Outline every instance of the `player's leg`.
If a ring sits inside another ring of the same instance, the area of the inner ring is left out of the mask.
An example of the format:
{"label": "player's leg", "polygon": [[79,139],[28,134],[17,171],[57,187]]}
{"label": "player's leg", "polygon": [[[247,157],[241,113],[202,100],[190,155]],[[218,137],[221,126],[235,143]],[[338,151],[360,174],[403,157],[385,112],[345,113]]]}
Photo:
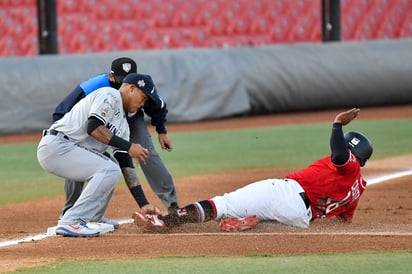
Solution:
{"label": "player's leg", "polygon": [[227,218],[225,217],[243,218],[249,215],[255,215],[260,221],[276,221],[288,225],[299,227],[308,227],[311,217],[310,209],[307,208],[299,193],[304,192],[299,184],[293,180],[277,179],[267,179],[250,184],[237,190],[212,199],[216,207],[217,219]]}
{"label": "player's leg", "polygon": [[136,120],[129,125],[131,134],[130,138],[132,142],[141,144],[143,147],[147,148],[149,152],[149,156],[146,160],[146,164],[141,164],[141,168],[149,184],[153,191],[167,208],[174,207],[177,209],[178,205],[176,189],[171,175],[159,155],[155,149],[154,145],[143,116],[134,119]]}
{"label": "player's leg", "polygon": [[59,220],[59,224],[65,225],[76,224],[82,222],[88,222],[103,217],[104,210],[106,209],[112,194],[121,174],[120,168],[117,164],[107,157],[101,154],[92,152],[76,145],[70,141],[57,136],[45,136],[39,144],[38,153],[39,163],[45,170],[58,176],[78,181],[83,181],[90,180],[78,199],[72,207],[66,211],[63,217]]}
{"label": "player's leg", "polygon": [[[115,187],[120,177],[121,173],[119,166],[115,163],[106,157],[84,150],[87,153],[82,153],[82,160],[79,162],[77,176],[84,177],[86,176],[91,179],[87,184],[76,203],[65,214],[59,222],[59,224],[69,224],[74,223],[78,220],[82,220],[86,222],[97,221],[102,218],[110,200]],[[70,165],[68,165],[74,167],[78,165]]]}
{"label": "player's leg", "polygon": [[238,218],[242,218],[250,215],[254,215],[262,220],[267,220],[273,215],[272,211],[274,206],[274,202],[276,199],[273,188],[273,182],[277,180],[266,180],[253,183],[232,192],[227,193],[222,196],[217,196],[209,200],[191,204],[182,208],[175,213],[158,217],[168,226],[176,226],[182,223],[200,222],[204,222],[216,219],[216,220],[228,217]]}
{"label": "player's leg", "polygon": [[66,211],[72,207],[79,197],[80,196],[84,186],[84,182],[71,180],[69,179],[65,179],[64,188],[64,189],[66,196],[66,200],[65,204],[62,209],[62,211],[60,217],[63,216]]}
{"label": "player's leg", "polygon": [[200,223],[210,221],[216,219],[215,213],[214,206],[213,202],[209,200],[205,200],[197,202],[188,205],[176,211],[163,216],[158,217],[164,222],[166,226],[171,227],[178,226],[184,223]]}

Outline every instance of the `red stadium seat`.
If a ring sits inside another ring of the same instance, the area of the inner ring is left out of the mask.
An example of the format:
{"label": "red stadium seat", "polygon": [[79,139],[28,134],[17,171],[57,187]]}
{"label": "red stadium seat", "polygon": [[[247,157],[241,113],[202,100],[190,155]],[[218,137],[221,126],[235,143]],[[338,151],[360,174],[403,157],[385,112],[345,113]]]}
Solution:
{"label": "red stadium seat", "polygon": [[213,14],[210,11],[201,9],[196,14],[195,12],[194,25],[197,26],[206,26],[210,24],[215,18]]}
{"label": "red stadium seat", "polygon": [[174,14],[172,19],[171,26],[180,27],[187,27],[194,26],[195,24],[195,14],[188,11],[183,10],[181,11],[180,11],[176,14]]}
{"label": "red stadium seat", "polygon": [[293,30],[290,37],[291,37],[290,40],[296,42],[320,42],[321,40],[321,25],[319,21],[320,20],[315,20],[310,16],[301,16],[293,25]]}
{"label": "red stadium seat", "polygon": [[293,42],[292,37],[293,29],[295,20],[291,15],[290,13],[287,13],[277,19],[277,21],[273,22],[271,29],[269,31],[269,38],[272,43],[276,43],[281,42],[279,43]]}
{"label": "red stadium seat", "polygon": [[[399,38],[400,36],[400,32],[405,14],[403,7],[396,5],[391,8],[391,9],[386,11],[380,27],[378,31],[376,36],[379,38]],[[410,17],[412,15],[406,15],[406,17]]]}
{"label": "red stadium seat", "polygon": [[241,35],[247,34],[251,32],[251,21],[250,21],[246,18],[240,18],[236,17],[230,22],[231,28],[232,29],[234,34]]}
{"label": "red stadium seat", "polygon": [[100,0],[99,4],[97,4],[97,0],[92,0],[82,1],[81,4],[78,1],[74,0],[64,0],[62,1],[56,1],[56,6],[58,15],[63,14],[68,14],[89,13],[93,13],[94,9],[102,5],[106,6],[103,2],[105,1]]}
{"label": "red stadium seat", "polygon": [[192,28],[194,27],[190,28],[189,28],[182,30],[184,36],[187,44],[191,46],[192,47],[204,47],[207,43],[208,38],[208,34],[206,28],[202,27],[198,27]]}
{"label": "red stadium seat", "polygon": [[25,6],[26,7],[35,7],[36,3],[36,0],[1,0],[0,3],[0,7],[10,7],[14,6],[19,7]]}
{"label": "red stadium seat", "polygon": [[87,39],[86,35],[82,34],[77,34],[79,35],[74,35],[70,37],[70,39],[65,38],[67,37],[61,37],[61,39],[59,39],[59,53],[64,54],[85,53],[91,52],[91,48],[88,48],[89,44],[87,41]]}
{"label": "red stadium seat", "polygon": [[72,36],[77,33],[84,33],[93,25],[95,21],[92,16],[86,17],[85,15],[81,14],[69,14],[71,15],[67,15],[58,17],[57,28],[58,26],[58,35],[60,36],[67,37],[69,40],[71,36]]}
{"label": "red stadium seat", "polygon": [[261,34],[266,34],[269,32],[269,28],[272,26],[265,17],[258,17],[251,21],[250,32],[252,35]]}
{"label": "red stadium seat", "polygon": [[412,16],[407,16],[403,22],[400,28],[400,37],[403,38],[412,38]]}
{"label": "red stadium seat", "polygon": [[153,27],[160,28],[164,28],[171,27],[172,25],[173,18],[173,14],[171,10],[163,10],[156,12],[153,16]]}
{"label": "red stadium seat", "polygon": [[224,18],[220,17],[216,18],[213,18],[209,23],[207,27],[210,36],[211,35],[217,36],[228,35],[232,35],[233,31],[231,24]]}

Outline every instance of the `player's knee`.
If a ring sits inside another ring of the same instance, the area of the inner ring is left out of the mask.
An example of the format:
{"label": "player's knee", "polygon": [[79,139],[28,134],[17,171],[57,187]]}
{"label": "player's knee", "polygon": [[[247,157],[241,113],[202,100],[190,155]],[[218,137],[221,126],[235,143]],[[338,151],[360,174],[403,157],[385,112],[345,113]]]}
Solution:
{"label": "player's knee", "polygon": [[121,170],[120,166],[113,162],[106,166],[105,170],[107,174],[106,176],[108,176],[112,177],[117,180],[119,179],[122,173]]}

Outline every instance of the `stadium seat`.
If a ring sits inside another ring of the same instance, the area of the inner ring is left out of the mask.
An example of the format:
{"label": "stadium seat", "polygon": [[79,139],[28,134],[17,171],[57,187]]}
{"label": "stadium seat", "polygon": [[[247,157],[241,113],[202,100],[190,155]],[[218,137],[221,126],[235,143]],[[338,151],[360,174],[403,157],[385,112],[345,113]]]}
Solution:
{"label": "stadium seat", "polygon": [[230,23],[231,29],[232,29],[234,34],[237,35],[243,35],[247,34],[251,32],[250,25],[251,27],[251,21],[244,17],[237,18],[239,17],[234,17]]}
{"label": "stadium seat", "polygon": [[154,29],[152,30],[144,33],[142,37],[142,41],[144,46],[144,48],[151,49],[159,49],[166,48],[166,46],[168,42],[168,37],[165,37],[158,32],[158,30]]}
{"label": "stadium seat", "polygon": [[367,21],[369,20],[365,20],[358,25],[360,26],[356,28],[351,36],[351,39],[354,40],[363,41],[368,40],[372,40],[376,39],[376,36],[373,35],[373,26]]}
{"label": "stadium seat", "polygon": [[92,20],[92,17],[87,17],[82,14],[69,14],[71,15],[67,15],[58,17],[57,27],[59,36],[66,37],[67,37],[68,40],[72,36],[77,33],[85,33],[90,26],[94,24],[95,20]]}
{"label": "stadium seat", "polygon": [[215,36],[209,38],[207,43],[208,47],[215,48],[228,48],[237,46],[237,42],[233,37],[227,36]]}
{"label": "stadium seat", "polygon": [[269,38],[272,43],[276,43],[281,42],[279,43],[293,42],[292,38],[292,34],[294,29],[294,24],[295,20],[292,16],[291,13],[287,13],[280,17],[276,20],[276,21],[272,23],[272,27],[269,31]]}
{"label": "stadium seat", "polygon": [[39,53],[38,44],[38,40],[36,36],[26,36],[26,37],[20,40],[17,48],[18,50],[17,55],[20,56],[31,56],[36,55]]}
{"label": "stadium seat", "polygon": [[12,38],[8,36],[2,35],[0,37],[0,56],[6,57],[9,56],[14,56],[16,55],[13,48],[14,46],[14,42]]}
{"label": "stadium seat", "polygon": [[[379,38],[399,38],[400,36],[400,32],[404,18],[405,14],[403,8],[400,6],[393,6],[392,9],[386,11],[380,27],[376,35]],[[412,15],[406,15],[406,17],[410,17]]]}
{"label": "stadium seat", "polygon": [[233,31],[232,27],[226,19],[221,17],[219,17],[211,20],[207,26],[207,27],[209,34],[209,35],[216,36],[228,35],[232,35]]}
{"label": "stadium seat", "polygon": [[78,35],[71,36],[70,39],[69,38],[64,36],[59,38],[58,42],[59,48],[59,54],[63,54],[86,53],[91,52],[91,48],[88,48],[89,42],[88,44],[86,35],[82,34],[78,34]]}
{"label": "stadium seat", "polygon": [[207,31],[205,27],[189,27],[191,28],[186,28],[179,30],[183,33],[182,41],[179,46],[180,48],[184,44],[188,45],[190,47],[206,47],[208,36],[208,35]]}
{"label": "stadium seat", "polygon": [[403,22],[400,28],[400,32],[399,34],[400,38],[412,38],[412,16],[407,16]]}
{"label": "stadium seat", "polygon": [[293,29],[291,35],[289,39],[290,41],[299,42],[320,42],[321,40],[321,25],[319,21],[320,20],[314,20],[314,18],[310,16],[301,16],[303,17],[299,17],[297,21],[293,24]]}
{"label": "stadium seat", "polygon": [[182,10],[173,15],[171,25],[169,26],[180,27],[187,27],[194,26],[195,24],[195,14],[190,11]]}
{"label": "stadium seat", "polygon": [[14,6],[19,7],[25,6],[26,7],[35,7],[36,3],[36,0],[1,0],[0,3],[0,7],[10,7]]}
{"label": "stadium seat", "polygon": [[99,0],[102,1],[98,4],[97,4],[96,0],[92,0],[82,1],[80,5],[79,2],[75,0],[66,0],[62,1],[56,1],[56,6],[58,15],[63,14],[73,14],[84,13],[88,13],[92,12],[101,6],[107,6],[104,4],[104,0]]}
{"label": "stadium seat", "polygon": [[166,28],[172,26],[173,16],[174,15],[170,12],[172,11],[168,11],[162,10],[164,11],[160,11],[156,12],[154,16],[152,16],[153,18],[153,27],[160,28]]}
{"label": "stadium seat", "polygon": [[212,20],[214,20],[215,19],[213,14],[210,11],[201,9],[194,15],[194,25],[197,26],[206,26],[210,24],[211,24]]}
{"label": "stadium seat", "polygon": [[268,30],[271,25],[265,17],[256,17],[258,18],[254,18],[250,24],[250,34],[252,35],[267,34],[268,32]]}

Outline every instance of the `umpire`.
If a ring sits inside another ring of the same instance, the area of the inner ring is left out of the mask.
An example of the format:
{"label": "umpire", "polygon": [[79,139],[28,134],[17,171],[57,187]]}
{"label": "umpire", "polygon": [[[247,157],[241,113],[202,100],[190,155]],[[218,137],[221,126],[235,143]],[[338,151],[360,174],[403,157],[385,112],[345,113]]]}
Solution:
{"label": "umpire", "polygon": [[[161,98],[161,103],[160,107],[150,100],[146,101],[144,107],[135,113],[129,113],[128,117],[128,121],[130,129],[130,141],[139,144],[148,149],[150,156],[146,159],[146,163],[141,165],[142,170],[150,186],[154,192],[159,198],[168,211],[172,212],[178,209],[177,194],[172,177],[159,155],[156,151],[152,141],[144,119],[144,112],[151,118],[151,123],[155,128],[158,135],[159,142],[163,150],[170,151],[173,149],[172,143],[167,134],[167,130],[165,125],[168,111],[165,103]],[[89,79],[75,87],[63,100],[55,109],[53,116],[53,122],[60,119],[80,100],[99,88],[108,86],[119,89],[125,76],[131,73],[137,73],[137,67],[136,63],[133,59],[126,57],[121,57],[112,61],[110,72],[101,74]],[[74,204],[81,194],[85,182],[74,182],[66,179],[64,187],[66,194],[66,202],[62,210],[62,216]],[[134,191],[137,185],[140,189],[140,183],[138,178],[136,172],[131,172],[123,171],[124,178],[133,196],[136,199]],[[111,219],[106,222],[112,223]]]}

